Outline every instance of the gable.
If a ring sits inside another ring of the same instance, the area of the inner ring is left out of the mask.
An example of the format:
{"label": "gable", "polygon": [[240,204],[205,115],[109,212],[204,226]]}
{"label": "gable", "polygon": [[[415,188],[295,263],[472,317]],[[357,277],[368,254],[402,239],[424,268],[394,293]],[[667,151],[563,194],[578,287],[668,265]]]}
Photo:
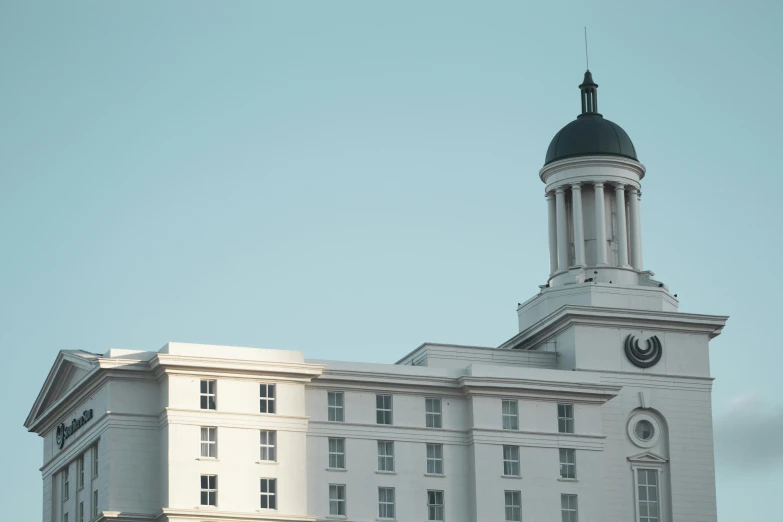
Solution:
{"label": "gable", "polygon": [[639,463],[664,463],[668,460],[659,455],[652,452],[643,452],[629,457],[628,458],[629,461]]}
{"label": "gable", "polygon": [[88,371],[83,368],[81,368],[70,362],[66,361],[61,368],[46,396],[41,406],[40,411],[45,411],[58,400],[74,387],[87,375]]}
{"label": "gable", "polygon": [[54,363],[24,425],[29,428],[33,421],[49,409],[87,377],[97,366],[98,355],[80,351],[61,351]]}

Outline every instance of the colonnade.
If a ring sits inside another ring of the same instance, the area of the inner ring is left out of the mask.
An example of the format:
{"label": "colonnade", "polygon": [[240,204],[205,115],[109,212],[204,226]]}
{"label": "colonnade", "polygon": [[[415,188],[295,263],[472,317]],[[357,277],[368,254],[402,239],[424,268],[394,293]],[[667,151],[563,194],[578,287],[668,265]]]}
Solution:
{"label": "colonnade", "polygon": [[[620,183],[606,183],[602,181],[590,182],[594,192],[596,255],[594,262],[596,266],[609,266],[607,250],[608,246],[605,211],[605,190],[614,189],[615,195],[617,224],[616,235],[618,254],[615,266],[642,270],[642,249],[639,201],[640,193],[637,187]],[[582,183],[572,183],[547,192],[550,260],[551,274],[567,271],[569,267],[569,226],[567,200],[567,193],[570,189],[572,218],[570,223],[574,248],[573,266],[586,266],[584,230],[582,202]],[[626,191],[628,200],[628,216],[626,216]]]}

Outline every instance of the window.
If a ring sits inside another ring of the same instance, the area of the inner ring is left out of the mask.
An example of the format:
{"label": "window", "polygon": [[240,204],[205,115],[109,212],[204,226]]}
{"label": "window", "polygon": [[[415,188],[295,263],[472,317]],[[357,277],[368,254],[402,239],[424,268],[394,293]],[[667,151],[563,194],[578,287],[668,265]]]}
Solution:
{"label": "window", "polygon": [[70,482],[69,473],[69,468],[65,467],[62,471],[62,501],[64,502],[69,499]]}
{"label": "window", "polygon": [[519,430],[518,421],[518,402],[514,400],[502,400],[502,428],[508,430]]}
{"label": "window", "polygon": [[260,481],[260,507],[263,509],[277,509],[276,504],[276,479],[270,478],[262,478]]}
{"label": "window", "polygon": [[334,422],[344,422],[344,392],[334,392],[330,391],[328,394],[328,420]]}
{"label": "window", "polygon": [[427,462],[427,473],[441,475],[444,473],[443,466],[443,444],[426,444]]}
{"label": "window", "polygon": [[217,427],[201,427],[201,457],[210,458],[216,458],[216,435]]}
{"label": "window", "polygon": [[647,420],[640,420],[635,426],[634,431],[636,435],[640,440],[645,441],[649,441],[653,436],[655,432],[652,423]]}
{"label": "window", "polygon": [[654,469],[637,469],[638,509],[638,518],[639,522],[660,522],[659,503],[658,471]]}
{"label": "window", "polygon": [[77,488],[81,490],[84,486],[85,475],[84,464],[85,466],[84,457],[84,453],[78,457],[77,462]]}
{"label": "window", "polygon": [[336,469],[345,469],[345,438],[328,438],[328,467]]}
{"label": "window", "polygon": [[442,399],[428,398],[425,399],[426,421],[426,427],[431,428],[442,428]]}
{"label": "window", "polygon": [[99,496],[97,490],[93,492],[92,511],[92,518],[96,518],[97,517],[99,512],[98,503]]}
{"label": "window", "polygon": [[200,409],[216,410],[216,380],[200,380]]}
{"label": "window", "polygon": [[392,395],[376,395],[376,410],[377,424],[383,424],[392,425]]}
{"label": "window", "polygon": [[260,461],[276,461],[276,431],[262,430],[260,432]]}
{"label": "window", "polygon": [[379,518],[384,519],[395,519],[395,489],[386,487],[378,487],[379,501]]}
{"label": "window", "polygon": [[79,514],[79,522],[84,522],[84,503],[83,501],[79,503],[78,516]]}
{"label": "window", "polygon": [[93,478],[98,476],[99,465],[98,454],[98,444],[95,444],[92,448],[92,476]]}
{"label": "window", "polygon": [[578,522],[578,518],[577,495],[569,494],[561,494],[561,510],[562,522]]}
{"label": "window", "polygon": [[64,513],[63,516],[63,522],[69,522],[69,517],[68,513]]}
{"label": "window", "polygon": [[505,491],[505,518],[506,522],[521,522],[521,491]]}
{"label": "window", "polygon": [[378,441],[378,471],[394,472],[394,441]]}
{"label": "window", "polygon": [[263,413],[276,414],[276,409],[275,401],[276,395],[276,384],[260,384],[260,412]]}
{"label": "window", "polygon": [[507,476],[520,476],[520,464],[519,447],[511,445],[503,445],[503,474]]}
{"label": "window", "polygon": [[444,521],[444,495],[443,491],[435,490],[427,490],[428,521]]}
{"label": "window", "polygon": [[572,404],[557,404],[558,418],[558,433],[574,433],[574,412]]}
{"label": "window", "polygon": [[560,477],[566,479],[576,479],[575,449],[559,449],[560,471]]}
{"label": "window", "polygon": [[217,490],[217,475],[201,475],[200,480],[201,486],[200,504],[206,506],[216,506]]}
{"label": "window", "polygon": [[331,515],[346,516],[346,485],[329,484],[329,514]]}

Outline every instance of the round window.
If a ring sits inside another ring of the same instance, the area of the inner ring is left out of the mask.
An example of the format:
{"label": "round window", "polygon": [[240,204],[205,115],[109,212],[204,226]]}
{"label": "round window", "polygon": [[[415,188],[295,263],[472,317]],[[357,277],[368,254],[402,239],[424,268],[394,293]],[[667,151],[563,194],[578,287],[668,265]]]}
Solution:
{"label": "round window", "polygon": [[641,420],[635,424],[635,433],[638,438],[643,441],[649,441],[654,435],[655,431],[652,423],[647,420]]}
{"label": "round window", "polygon": [[652,415],[644,412],[640,412],[633,415],[629,420],[627,426],[627,432],[630,439],[636,446],[644,448],[651,448],[657,445],[661,437],[662,431],[659,421]]}

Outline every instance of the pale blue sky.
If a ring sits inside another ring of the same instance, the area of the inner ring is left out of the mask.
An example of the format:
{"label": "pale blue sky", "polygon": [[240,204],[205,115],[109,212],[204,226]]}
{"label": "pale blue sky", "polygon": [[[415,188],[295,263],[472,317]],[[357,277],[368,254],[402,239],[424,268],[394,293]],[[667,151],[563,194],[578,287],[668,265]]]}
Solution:
{"label": "pale blue sky", "polygon": [[41,441],[21,426],[59,349],[103,351],[111,347],[156,350],[169,340],[303,350],[307,357],[392,362],[425,340],[495,346],[516,333],[515,305],[536,293],[548,273],[545,199],[537,174],[552,136],[579,113],[578,85],[584,72],[583,25],[589,26],[591,69],[600,88],[599,111],[626,129],[647,169],[642,200],[645,264],[681,298],[681,311],[731,315],[726,332],[712,343],[719,506],[722,521],[772,521],[783,480],[780,313],[783,205],[781,180],[783,11],[781,2],[434,2],[0,2],[0,339],[8,374],[3,447],[9,448],[0,493],[7,520],[36,520],[41,510]]}

